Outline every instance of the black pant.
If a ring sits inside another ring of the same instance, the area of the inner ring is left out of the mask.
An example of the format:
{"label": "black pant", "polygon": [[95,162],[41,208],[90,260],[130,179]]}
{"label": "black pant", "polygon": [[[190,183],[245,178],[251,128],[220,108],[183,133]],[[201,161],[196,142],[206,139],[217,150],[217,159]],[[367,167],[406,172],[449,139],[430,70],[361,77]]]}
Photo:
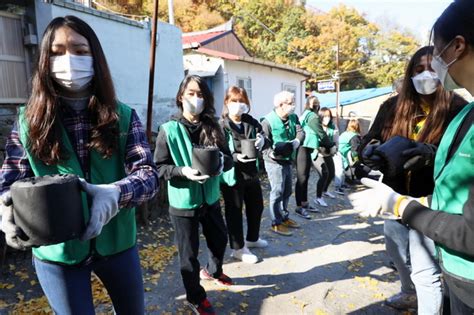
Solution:
{"label": "black pant", "polygon": [[296,164],[297,178],[295,188],[295,197],[297,206],[301,207],[303,203],[308,201],[308,183],[310,174],[310,170],[312,165],[311,157],[312,149],[306,147],[300,146],[297,153]]}
{"label": "black pant", "polygon": [[319,176],[319,179],[317,183],[317,188],[316,192],[317,198],[321,197],[329,177],[329,171],[327,165],[323,156],[319,154],[316,160],[313,161],[313,164]]}
{"label": "black pant", "polygon": [[227,233],[219,202],[209,206],[204,206],[201,210],[199,216],[189,217],[170,215],[171,221],[175,230],[175,242],[178,249],[180,269],[188,301],[194,304],[201,302],[206,297],[206,293],[204,289],[200,284],[200,279],[199,275],[200,269],[200,264],[198,260],[199,244],[199,223],[201,223],[202,229],[207,243],[208,251],[208,262],[206,268],[209,273],[214,277],[219,277],[222,273],[222,265],[227,242]]}
{"label": "black pant", "polygon": [[243,218],[242,211],[244,203],[247,217],[247,235],[246,240],[254,242],[258,240],[259,236],[261,218],[263,210],[263,199],[261,187],[258,177],[252,179],[242,180],[238,180],[236,185],[231,187],[225,184],[221,185],[221,189],[225,203],[225,215],[229,236],[229,241],[231,249],[240,249],[244,247],[243,228]]}
{"label": "black pant", "polygon": [[326,164],[328,171],[328,177],[324,187],[323,188],[323,192],[327,192],[329,186],[335,176],[335,168],[334,161],[332,156],[327,156],[329,157],[324,157],[324,163]]}
{"label": "black pant", "polygon": [[449,292],[450,304],[450,313],[454,315],[461,314],[459,315],[470,314],[474,314],[474,308],[472,308],[468,305],[466,304],[454,294],[450,288]]}

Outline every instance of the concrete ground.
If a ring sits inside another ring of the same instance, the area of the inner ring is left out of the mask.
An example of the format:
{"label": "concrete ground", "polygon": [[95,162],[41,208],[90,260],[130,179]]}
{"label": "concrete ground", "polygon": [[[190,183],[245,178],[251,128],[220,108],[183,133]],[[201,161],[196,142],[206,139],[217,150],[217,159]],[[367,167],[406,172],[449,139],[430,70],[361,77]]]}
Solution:
{"label": "concrete ground", "polygon": [[[384,250],[383,219],[368,220],[358,217],[345,196],[339,196],[335,199],[327,199],[329,207],[321,208],[321,213],[314,214],[310,221],[294,215],[295,202],[292,196],[290,204],[291,217],[301,224],[301,228],[294,230],[293,236],[288,237],[277,235],[270,231],[271,223],[268,212],[268,182],[263,180],[265,207],[260,236],[269,242],[268,248],[252,250],[262,259],[256,264],[249,265],[230,258],[230,249],[226,253],[224,272],[234,280],[235,285],[226,287],[207,281],[201,281],[218,314],[398,314],[395,310],[383,305],[383,300],[397,293],[400,286],[396,273],[388,267],[388,259]],[[185,297],[178,266],[176,250],[172,243],[172,230],[166,217],[153,221],[150,226],[141,228],[139,235],[145,286],[146,314],[190,314],[184,303]],[[18,314],[47,313],[51,312],[42,294],[31,266],[29,254],[14,254],[9,257],[0,274],[0,314],[14,313]],[[93,290],[98,313],[111,313],[112,309],[106,293],[99,281],[94,279]],[[202,266],[206,261],[206,245],[202,239],[200,259]],[[314,183],[316,178],[313,174],[311,178],[310,199],[314,196]],[[352,191],[362,187],[352,187]]]}

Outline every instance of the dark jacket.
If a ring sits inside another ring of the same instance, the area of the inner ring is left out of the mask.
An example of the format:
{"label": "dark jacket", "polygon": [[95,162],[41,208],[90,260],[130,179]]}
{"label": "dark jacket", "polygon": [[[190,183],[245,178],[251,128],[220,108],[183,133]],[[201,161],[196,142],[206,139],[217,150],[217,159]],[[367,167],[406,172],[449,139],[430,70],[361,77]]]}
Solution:
{"label": "dark jacket", "polygon": [[237,155],[241,153],[241,140],[246,139],[250,139],[256,137],[256,134],[260,134],[265,140],[263,148],[264,150],[270,146],[270,142],[263,132],[261,124],[249,114],[242,114],[240,128],[228,118],[222,118],[219,122],[222,129],[231,134],[234,146],[234,152],[232,153],[237,181],[241,178],[245,180],[254,178],[258,175],[257,162],[251,162],[243,163],[238,161]]}
{"label": "dark jacket", "polygon": [[[403,176],[391,177],[384,177],[383,182],[392,188],[398,193],[415,197],[419,197],[432,194],[434,186],[433,175],[433,166],[427,166],[419,170],[408,172]],[[385,126],[390,128],[393,124],[395,116],[395,112],[398,96],[393,96],[385,101],[380,107],[378,112],[370,129],[366,135],[362,139],[359,149],[359,156],[362,162],[364,162],[361,154],[363,150],[372,139],[379,140],[382,144],[382,132]],[[444,122],[444,129],[448,126],[451,121],[468,102],[456,94],[454,94],[449,113]],[[439,143],[434,144],[438,145]]]}

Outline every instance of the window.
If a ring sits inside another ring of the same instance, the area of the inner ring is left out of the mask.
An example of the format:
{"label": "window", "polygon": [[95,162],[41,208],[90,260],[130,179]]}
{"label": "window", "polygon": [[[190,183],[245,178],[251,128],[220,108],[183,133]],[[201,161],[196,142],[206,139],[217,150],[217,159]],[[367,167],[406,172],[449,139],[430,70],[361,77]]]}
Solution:
{"label": "window", "polygon": [[237,86],[246,90],[248,96],[251,101],[252,98],[252,91],[251,78],[249,77],[245,78],[239,77],[237,77]]}
{"label": "window", "polygon": [[282,91],[287,91],[293,93],[296,99],[296,93],[297,89],[296,86],[288,83],[282,83]]}

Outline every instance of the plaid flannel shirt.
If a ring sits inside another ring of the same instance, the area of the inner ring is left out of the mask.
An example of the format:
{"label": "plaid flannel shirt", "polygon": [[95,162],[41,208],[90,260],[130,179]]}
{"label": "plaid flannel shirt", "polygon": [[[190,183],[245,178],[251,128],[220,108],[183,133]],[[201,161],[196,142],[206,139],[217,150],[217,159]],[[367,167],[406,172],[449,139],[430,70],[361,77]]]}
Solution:
{"label": "plaid flannel shirt", "polygon": [[[133,109],[131,119],[126,145],[125,168],[127,176],[124,178],[114,183],[119,187],[121,192],[119,202],[120,208],[136,206],[152,198],[158,190],[158,175],[142,125],[136,112]],[[5,155],[5,159],[0,172],[0,193],[2,194],[10,189],[11,184],[20,179],[35,176],[27,157],[26,151],[19,139],[18,126],[18,122],[16,122],[11,133],[6,142]],[[69,136],[72,145],[78,157],[80,163],[83,170],[89,169],[89,151],[87,144],[90,137],[91,123],[86,110],[77,112],[64,106],[62,112],[62,122]]]}

